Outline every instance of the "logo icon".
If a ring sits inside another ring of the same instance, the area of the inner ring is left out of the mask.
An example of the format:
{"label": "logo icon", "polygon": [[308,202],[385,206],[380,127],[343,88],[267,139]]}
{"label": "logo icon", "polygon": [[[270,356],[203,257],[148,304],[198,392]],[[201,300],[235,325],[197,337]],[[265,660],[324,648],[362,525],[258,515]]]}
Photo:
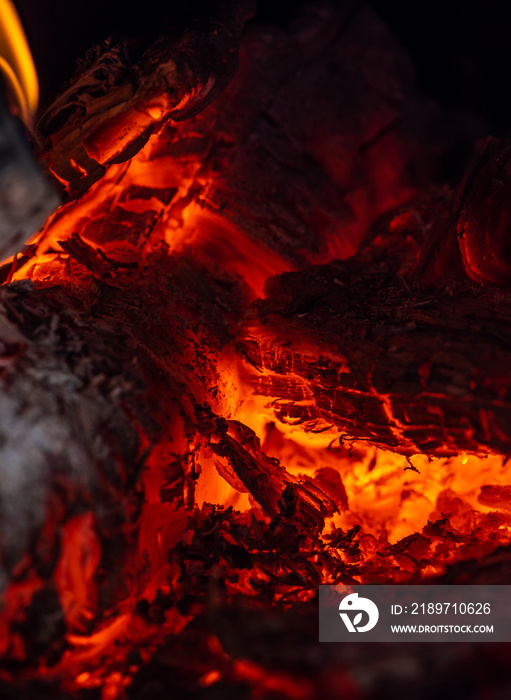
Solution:
{"label": "logo icon", "polygon": [[[375,603],[367,598],[359,597],[359,593],[353,593],[346,596],[341,602],[339,606],[339,614],[343,621],[349,632],[366,632],[374,628],[378,621],[379,617],[379,612]],[[365,625],[359,626],[362,621],[364,611],[368,616],[368,620]],[[352,620],[348,614],[348,612],[357,613]]]}

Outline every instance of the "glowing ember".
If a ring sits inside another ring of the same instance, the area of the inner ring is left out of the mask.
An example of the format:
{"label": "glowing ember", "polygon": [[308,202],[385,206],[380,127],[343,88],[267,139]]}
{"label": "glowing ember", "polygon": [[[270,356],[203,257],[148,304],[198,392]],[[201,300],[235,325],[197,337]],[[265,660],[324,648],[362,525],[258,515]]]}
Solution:
{"label": "glowing ember", "polygon": [[[214,132],[215,111],[177,125],[167,125],[127,162],[114,164],[80,199],[65,203],[20,254],[4,263],[4,282],[18,282],[7,289],[30,319],[36,319],[33,345],[45,353],[55,339],[62,337],[53,392],[75,382],[90,403],[93,416],[98,406],[115,406],[123,430],[118,435],[106,420],[92,437],[90,459],[94,479],[56,481],[44,508],[41,532],[32,533],[36,543],[11,569],[0,616],[0,649],[5,679],[54,679],[68,691],[101,688],[102,700],[118,699],[155,652],[220,610],[222,601],[248,600],[252,607],[283,606],[313,601],[319,583],[417,582],[444,574],[450,564],[475,559],[511,542],[511,465],[502,455],[471,449],[474,432],[456,425],[445,431],[449,439],[418,454],[428,428],[442,423],[434,402],[440,393],[427,394],[433,408],[421,424],[395,410],[395,395],[369,383],[362,391],[355,381],[334,406],[327,386],[339,387],[363,366],[352,358],[341,359],[338,344],[313,335],[305,310],[291,297],[289,302],[306,328],[299,342],[268,342],[266,317],[253,321],[261,306],[255,302],[271,290],[267,282],[310,262],[328,263],[350,247],[359,252],[360,242],[383,212],[390,212],[413,194],[413,187],[401,183],[401,162],[371,203],[363,197],[353,203],[352,239],[344,241],[345,231],[331,228],[316,210],[319,233],[311,249],[291,254],[270,237],[259,240],[218,206],[224,171],[207,150],[199,157],[194,148],[202,133]],[[231,658],[217,637],[204,632],[204,657],[193,660],[193,669],[200,687],[209,689],[227,676],[259,688],[261,692],[302,700],[314,697],[315,686],[281,670],[270,673],[251,659]],[[412,232],[403,247],[400,241],[397,279],[413,267],[401,249],[411,250],[416,263],[421,241],[413,239],[415,212],[395,212],[385,233]],[[96,426],[80,403],[65,408],[78,433]],[[112,346],[122,368],[115,372],[93,353],[96,329],[103,348]],[[24,335],[4,363],[15,363],[18,352],[28,367],[27,376],[39,382],[38,369],[22,354],[30,344]],[[349,394],[367,399],[374,411],[370,420],[350,404]],[[247,327],[254,345],[260,342],[261,366],[250,355]],[[162,111],[156,100],[147,112],[147,120],[159,121]],[[429,381],[430,365],[421,363],[419,379]],[[80,177],[84,168],[72,159],[69,164]],[[107,130],[103,134],[106,151],[113,141]],[[365,339],[373,330],[363,317]],[[33,84],[27,92],[27,105],[34,99]],[[347,280],[334,277],[332,284],[342,287]],[[374,249],[387,246],[376,236]],[[413,299],[421,310],[429,302]]]}
{"label": "glowing ember", "polygon": [[[174,604],[209,566],[230,592],[253,597],[271,585],[273,602],[312,599],[317,583],[415,580],[440,575],[450,563],[482,555],[511,540],[511,517],[505,489],[511,477],[509,464],[500,456],[481,457],[464,454],[448,458],[406,457],[350,439],[328,425],[288,423],[273,402],[254,392],[250,367],[229,344],[220,349],[205,349],[216,389],[208,398],[214,413],[203,418],[210,425],[192,439],[186,438],[177,412],[171,407],[173,431],[165,442],[150,446],[142,477],[143,505],[131,524],[130,547],[123,560],[124,590],[106,606],[98,601],[102,566],[102,538],[92,511],[67,519],[62,529],[62,547],[52,575],[64,617],[65,643],[51,664],[46,660],[24,674],[62,679],[68,689],[103,687],[103,700],[117,697],[132,675],[170,635],[177,635],[206,603],[201,597],[187,610]],[[33,280],[42,289],[56,284],[86,289],[109,279],[133,279],[132,266],[148,266],[156,253],[171,260],[192,255],[214,275],[225,274],[242,284],[249,301],[261,295],[266,279],[290,268],[279,256],[256,245],[235,227],[201,206],[214,183],[201,175],[199,162],[167,156],[160,140],[153,141],[126,165],[112,166],[107,175],[79,200],[63,206],[13,266],[12,280]],[[26,638],[13,631],[41,590],[42,582],[26,561],[24,574],[7,588],[2,622],[3,658],[26,660]],[[286,401],[302,405],[315,402],[312,396],[290,384]],[[238,661],[234,673],[250,680],[260,670]],[[207,687],[218,682],[219,670],[205,669],[200,684]],[[247,459],[259,470],[260,485],[245,473]],[[310,512],[297,505],[298,493],[309,503]],[[270,683],[287,686],[292,679],[275,677]],[[217,415],[232,426],[224,436]],[[188,464],[184,473],[178,466],[186,453]],[[200,331],[193,331],[194,343],[200,342]],[[210,560],[209,546],[220,555]],[[282,550],[278,559],[271,553],[276,547]],[[288,688],[290,698],[296,696],[297,688]],[[135,648],[138,661],[129,662]]]}

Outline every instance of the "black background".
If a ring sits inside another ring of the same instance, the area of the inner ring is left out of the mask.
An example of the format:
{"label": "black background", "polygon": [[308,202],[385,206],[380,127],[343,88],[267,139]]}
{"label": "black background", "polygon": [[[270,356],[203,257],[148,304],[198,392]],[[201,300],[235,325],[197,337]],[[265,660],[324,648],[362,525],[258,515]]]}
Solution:
{"label": "black background", "polygon": [[[511,3],[504,0],[435,0],[395,3],[382,0],[372,0],[371,5],[383,17],[393,33],[411,55],[423,90],[445,105],[473,111],[487,119],[490,131],[497,136],[511,134],[511,109],[509,97],[511,86]],[[161,28],[162,18],[176,29],[212,12],[218,0],[52,0],[15,0],[30,42],[40,77],[42,101],[48,101],[63,82],[71,77],[77,60],[94,44],[102,41],[110,35],[132,37],[135,50],[138,43],[142,48],[147,37],[154,38],[155,26]],[[272,22],[285,26],[300,12],[301,0],[260,0],[254,23]]]}

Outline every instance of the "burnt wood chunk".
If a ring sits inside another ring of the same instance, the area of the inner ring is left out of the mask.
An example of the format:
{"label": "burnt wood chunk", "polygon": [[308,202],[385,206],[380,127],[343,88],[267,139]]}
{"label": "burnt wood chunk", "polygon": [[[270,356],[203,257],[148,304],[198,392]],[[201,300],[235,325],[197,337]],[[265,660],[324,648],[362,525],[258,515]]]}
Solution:
{"label": "burnt wood chunk", "polygon": [[318,426],[335,425],[345,436],[366,439],[374,444],[404,454],[452,455],[462,451],[511,453],[511,292],[502,289],[474,287],[462,282],[428,288],[412,287],[387,268],[355,259],[276,277],[267,285],[267,299],[256,304],[243,326],[244,349],[254,366],[250,372],[255,392],[269,398],[279,419],[303,425],[305,430],[318,430]]}
{"label": "burnt wood chunk", "polygon": [[186,119],[203,109],[222,92],[236,71],[240,32],[246,19],[250,16],[252,4],[249,0],[240,3],[226,0],[216,4],[211,16],[196,26],[192,24],[177,34],[167,25],[165,16],[155,23],[153,40],[139,58],[131,57],[129,37],[117,42],[107,38],[103,45],[94,47],[80,65],[75,76],[50,105],[41,113],[37,122],[39,141],[38,157],[42,167],[55,177],[67,195],[76,196],[86,190],[103,175],[108,165],[127,161],[143,147],[153,133],[157,132],[166,121]]}

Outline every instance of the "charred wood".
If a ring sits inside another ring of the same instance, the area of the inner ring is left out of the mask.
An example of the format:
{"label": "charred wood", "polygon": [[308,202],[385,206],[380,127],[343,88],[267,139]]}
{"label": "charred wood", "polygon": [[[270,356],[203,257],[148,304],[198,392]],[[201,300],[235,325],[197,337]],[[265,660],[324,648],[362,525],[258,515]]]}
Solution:
{"label": "charred wood", "polygon": [[[406,454],[452,455],[464,450],[478,453],[492,451],[509,454],[511,427],[511,345],[509,305],[511,298],[507,290],[476,288],[460,283],[442,288],[411,287],[387,268],[354,260],[314,268],[306,272],[288,273],[272,280],[267,287],[267,299],[257,304],[244,326],[244,349],[256,369],[252,373],[254,390],[274,402],[276,414],[281,420],[317,429],[318,424],[335,424],[346,436],[367,439],[376,445]],[[306,399],[297,404],[296,395]]]}
{"label": "charred wood", "polygon": [[[392,544],[385,531],[365,533],[352,512],[349,528],[324,522],[349,507],[340,473],[326,466],[305,477],[268,453],[252,428],[238,420],[234,376],[240,370],[238,391],[261,396],[268,415],[311,432],[332,431],[331,460],[351,458],[342,441],[354,438],[403,454],[454,455],[460,451],[509,453],[511,328],[508,289],[475,286],[466,280],[447,189],[408,201],[430,181],[446,140],[424,139],[440,113],[417,95],[407,61],[369,9],[342,2],[336,12],[326,3],[288,31],[250,28],[243,42],[239,72],[216,102],[203,109],[233,75],[244,8],[219,29],[212,21],[203,32],[159,40],[132,67],[122,45],[103,47],[40,120],[41,156],[65,183],[69,197],[33,247],[27,247],[16,271],[37,281],[7,284],[0,295],[0,574],[10,604],[0,618],[1,677],[26,681],[28,697],[35,692],[34,675],[74,684],[85,672],[86,694],[95,697],[98,680],[112,698],[136,668],[144,667],[127,695],[135,700],[198,688],[216,669],[226,681],[217,687],[222,698],[249,692],[295,698],[336,697],[340,681],[351,691],[342,655],[317,654],[314,597],[319,582],[413,581],[455,559],[486,557],[509,535],[509,489],[490,483],[482,487],[478,503],[496,510],[478,512],[446,489],[431,503],[432,523]],[[273,627],[286,640],[304,633],[303,647],[281,645],[273,661],[265,648]],[[224,505],[204,483],[218,478],[234,505],[245,497],[246,508]],[[465,189],[459,230],[479,199]],[[266,285],[266,298],[253,303],[268,276],[282,270]],[[355,670],[379,661],[368,652]],[[374,694],[385,673],[370,680]],[[426,676],[415,668],[418,684]]]}
{"label": "charred wood", "polygon": [[243,24],[251,12],[252,2],[237,3],[227,0],[216,4],[211,15],[201,23],[192,24],[177,35],[165,24],[166,18],[162,17],[153,41],[139,57],[131,59],[128,39],[116,42],[108,38],[103,45],[93,48],[82,62],[75,76],[56,99],[40,115],[37,123],[39,160],[43,168],[55,176],[67,195],[76,197],[101,177],[108,165],[128,160],[170,119],[178,121],[189,117],[205,107],[222,92],[236,71],[239,39]]}
{"label": "charred wood", "polygon": [[239,70],[224,94],[218,97],[236,72],[239,37],[248,10],[238,6],[220,26],[214,18],[196,34],[191,29],[182,37],[162,37],[132,67],[123,45],[106,46],[86,64],[62,94],[43,112],[38,121],[40,161],[58,177],[70,199],[85,191],[114,164],[126,161],[141,149],[153,133],[167,143],[167,154],[181,161],[194,160],[202,165],[196,176],[200,190],[194,195],[203,205],[294,265],[353,255],[371,224],[383,213],[404,202],[431,180],[443,155],[458,144],[457,124],[417,92],[411,66],[380,20],[365,5],[342,4],[319,3],[286,31],[271,27],[246,29],[241,42]]}

